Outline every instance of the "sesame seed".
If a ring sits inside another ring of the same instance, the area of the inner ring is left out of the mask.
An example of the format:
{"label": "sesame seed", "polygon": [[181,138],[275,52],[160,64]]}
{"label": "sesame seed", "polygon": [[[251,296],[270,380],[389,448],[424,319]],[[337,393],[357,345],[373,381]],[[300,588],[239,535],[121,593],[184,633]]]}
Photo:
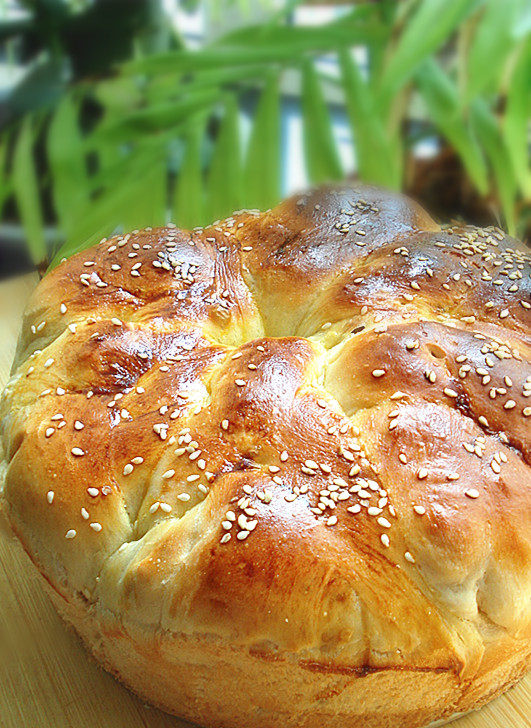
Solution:
{"label": "sesame seed", "polygon": [[54,499],[54,495],[55,495],[53,490],[48,490],[46,498],[47,498],[47,502],[51,505],[52,504]]}
{"label": "sesame seed", "polygon": [[87,489],[87,493],[92,497],[96,497],[99,495],[99,491],[97,488],[93,487],[88,487]]}
{"label": "sesame seed", "polygon": [[418,515],[424,515],[426,512],[426,510],[424,506],[419,505],[415,505],[414,504],[413,509]]}
{"label": "sesame seed", "polygon": [[382,534],[380,537],[381,543],[382,543],[384,547],[388,548],[390,546],[390,542],[389,537],[387,534]]}
{"label": "sesame seed", "polygon": [[410,563],[415,563],[415,559],[414,558],[409,551],[406,551],[404,554],[404,559]]}
{"label": "sesame seed", "polygon": [[99,532],[102,530],[102,525],[98,522],[93,522],[88,525],[94,530],[94,531]]}
{"label": "sesame seed", "polygon": [[48,438],[52,436],[54,434],[55,430],[53,427],[48,427],[45,431],[45,437]]}
{"label": "sesame seed", "polygon": [[66,532],[65,537],[67,539],[74,539],[77,533],[75,529],[70,529]]}
{"label": "sesame seed", "polygon": [[225,533],[220,540],[220,543],[223,544],[227,543],[231,538],[231,534],[229,533]]}
{"label": "sesame seed", "polygon": [[130,463],[129,463],[125,465],[123,469],[123,475],[126,476],[132,473],[134,468],[134,466]]}
{"label": "sesame seed", "polygon": [[81,448],[77,447],[73,447],[71,450],[71,453],[75,456],[80,457],[85,455],[85,453]]}
{"label": "sesame seed", "polygon": [[450,388],[446,387],[443,391],[445,395],[452,398],[456,398],[458,397],[458,393],[454,390]]}
{"label": "sesame seed", "polygon": [[375,369],[371,371],[373,377],[378,378],[383,377],[386,373],[387,372],[383,369]]}
{"label": "sesame seed", "polygon": [[480,494],[478,490],[473,488],[472,488],[465,491],[465,495],[470,498],[474,499],[478,498]]}
{"label": "sesame seed", "polygon": [[423,479],[427,478],[429,473],[427,469],[425,468],[420,468],[417,473],[417,474],[418,479]]}

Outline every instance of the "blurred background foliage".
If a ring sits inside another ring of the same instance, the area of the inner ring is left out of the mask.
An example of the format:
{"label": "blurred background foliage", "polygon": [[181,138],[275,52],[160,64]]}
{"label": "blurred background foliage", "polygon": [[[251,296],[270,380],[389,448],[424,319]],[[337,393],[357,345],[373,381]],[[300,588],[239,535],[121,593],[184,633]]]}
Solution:
{"label": "blurred background foliage", "polygon": [[[531,107],[531,7],[528,0],[418,0],[342,3],[339,15],[316,27],[293,22],[299,3],[249,0],[180,3],[181,11],[194,12],[202,4],[222,29],[228,17],[238,17],[235,27],[192,47],[166,13],[166,3],[146,0],[24,0],[25,15],[0,22],[0,40],[7,58],[26,65],[26,73],[0,101],[0,219],[21,224],[32,260],[43,269],[52,259],[69,255],[116,231],[172,221],[183,227],[202,225],[242,207],[268,208],[282,198],[282,168],[287,154],[282,144],[282,104],[288,96],[300,111],[305,174],[311,184],[352,177],[410,192],[442,217],[464,217],[479,224],[498,224],[517,235],[526,236],[530,225],[531,173],[529,162],[529,123]],[[348,120],[356,169],[348,169],[332,125],[332,107],[341,109]],[[424,139],[436,140],[430,157],[417,154]]]}

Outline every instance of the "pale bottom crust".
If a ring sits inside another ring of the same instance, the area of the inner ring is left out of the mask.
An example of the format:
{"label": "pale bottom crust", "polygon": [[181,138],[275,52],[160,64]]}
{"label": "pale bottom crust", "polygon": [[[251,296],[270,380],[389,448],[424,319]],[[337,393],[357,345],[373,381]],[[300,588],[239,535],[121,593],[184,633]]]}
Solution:
{"label": "pale bottom crust", "polygon": [[308,668],[287,660],[268,659],[208,638],[164,633],[131,636],[113,615],[101,612],[96,615],[80,602],[75,605],[67,601],[46,583],[46,587],[59,613],[76,630],[99,663],[144,700],[168,712],[210,728],[398,728],[417,728],[473,710],[507,690],[524,675],[529,665],[529,645],[523,640],[520,650],[504,651],[500,660],[489,659],[489,669],[481,671],[472,681],[461,683],[457,676],[447,671],[420,671],[389,669],[360,674]]}

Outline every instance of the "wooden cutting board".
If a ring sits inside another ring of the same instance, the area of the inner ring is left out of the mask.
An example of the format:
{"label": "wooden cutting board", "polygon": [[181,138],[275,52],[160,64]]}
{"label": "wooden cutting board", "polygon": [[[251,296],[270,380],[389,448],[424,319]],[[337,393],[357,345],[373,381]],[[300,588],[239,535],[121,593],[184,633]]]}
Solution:
{"label": "wooden cutting board", "polygon": [[[0,527],[0,727],[6,728],[185,728],[188,724],[145,705],[100,668],[86,653],[76,636],[63,625],[44,594],[27,558],[13,540]],[[517,686],[480,710],[454,722],[451,728],[531,728],[531,674]],[[25,301],[37,281],[34,275],[0,283],[0,390],[8,378]]]}

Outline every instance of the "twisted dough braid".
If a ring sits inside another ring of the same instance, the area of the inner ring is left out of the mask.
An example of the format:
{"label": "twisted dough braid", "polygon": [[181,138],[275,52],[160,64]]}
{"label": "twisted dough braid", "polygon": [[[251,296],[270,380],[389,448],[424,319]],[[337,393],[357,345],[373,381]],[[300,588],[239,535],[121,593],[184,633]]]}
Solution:
{"label": "twisted dough braid", "polygon": [[338,186],[296,196],[267,213],[242,212],[204,229],[149,228],[106,240],[62,263],[41,281],[28,306],[11,379],[1,405],[2,438],[6,462],[3,500],[10,522],[29,554],[56,590],[69,599],[73,593],[133,624],[171,632],[217,635],[255,648],[293,650],[309,661],[323,656],[345,665],[450,669],[473,675],[482,658],[487,633],[501,631],[517,636],[529,618],[529,392],[529,258],[521,244],[494,228],[452,227],[443,230],[409,199],[368,187]]}

